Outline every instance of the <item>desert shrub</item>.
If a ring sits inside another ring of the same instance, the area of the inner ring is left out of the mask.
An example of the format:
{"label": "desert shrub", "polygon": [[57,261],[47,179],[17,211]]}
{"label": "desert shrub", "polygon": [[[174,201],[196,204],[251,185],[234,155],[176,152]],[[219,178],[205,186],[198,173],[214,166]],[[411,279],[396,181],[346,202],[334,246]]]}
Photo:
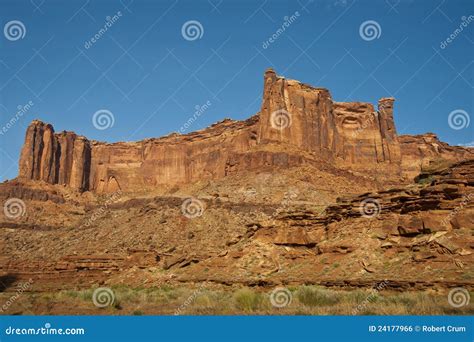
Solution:
{"label": "desert shrub", "polygon": [[435,178],[431,175],[426,175],[428,176],[423,175],[422,177],[416,177],[415,180],[417,184],[423,185],[427,185],[431,184],[431,183],[434,179]]}
{"label": "desert shrub", "polygon": [[308,286],[302,286],[297,292],[298,301],[307,306],[319,306],[334,305],[338,303],[340,299],[334,292]]}
{"label": "desert shrub", "polygon": [[386,299],[387,302],[395,304],[399,304],[407,307],[411,307],[417,304],[417,300],[413,295],[408,293],[407,294],[401,293],[403,294],[399,294],[391,296]]}
{"label": "desert shrub", "polygon": [[249,312],[257,311],[261,307],[263,300],[263,296],[260,294],[253,291],[249,289],[239,289],[234,295],[234,300],[237,308],[244,311]]}

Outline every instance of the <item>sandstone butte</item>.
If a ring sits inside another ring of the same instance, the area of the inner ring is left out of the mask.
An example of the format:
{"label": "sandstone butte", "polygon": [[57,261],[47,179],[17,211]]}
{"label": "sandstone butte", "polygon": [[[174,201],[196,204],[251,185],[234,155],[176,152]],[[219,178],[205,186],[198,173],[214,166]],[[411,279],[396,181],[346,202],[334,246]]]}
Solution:
{"label": "sandstone butte", "polygon": [[129,191],[158,188],[163,185],[187,184],[200,180],[220,179],[235,173],[274,167],[287,168],[306,164],[311,160],[323,161],[339,169],[370,175],[378,174],[393,180],[412,180],[426,166],[438,159],[457,161],[473,158],[473,149],[450,146],[440,141],[432,133],[418,136],[397,135],[394,119],[394,98],[380,98],[377,110],[371,103],[353,102],[334,102],[328,89],[314,87],[278,76],[269,68],[264,75],[263,101],[260,112],[244,121],[224,120],[200,131],[184,135],[175,133],[161,138],[132,142],[107,143],[90,140],[73,132],[55,133],[53,126],[37,120],[33,121],[28,128],[19,163],[19,181],[39,180],[52,184],[65,185],[75,190],[99,193],[110,193],[118,190]]}
{"label": "sandstone butte", "polygon": [[[0,200],[5,204],[0,213],[0,281],[6,291],[0,291],[0,301],[7,301],[20,284],[28,283],[33,296],[22,296],[6,312],[16,314],[29,307],[34,314],[98,314],[97,309],[89,301],[82,306],[48,299],[41,305],[35,293],[68,289],[89,289],[101,286],[128,285],[134,288],[191,285],[222,286],[227,290],[240,286],[270,287],[309,284],[340,288],[374,287],[381,283],[389,290],[438,289],[445,292],[433,312],[421,305],[418,312],[425,314],[453,312],[446,300],[450,287],[473,289],[474,242],[474,149],[451,146],[438,140],[434,134],[413,136],[397,134],[394,122],[394,98],[382,98],[376,110],[370,103],[342,103],[333,101],[329,91],[277,76],[273,70],[266,70],[264,80],[263,102],[259,113],[244,121],[225,120],[200,131],[184,135],[172,134],[165,137],[137,142],[106,143],[89,140],[72,132],[55,133],[52,125],[35,121],[28,127],[20,161],[18,178],[0,184]],[[147,305],[146,313],[172,314],[176,308],[170,305]],[[398,307],[390,309],[383,301],[383,314],[414,314],[410,302],[401,312]],[[182,206],[192,197],[200,215],[191,217]],[[461,314],[472,314],[472,303],[454,312]],[[131,313],[136,308],[123,300],[124,312]],[[10,199],[18,205],[9,211],[5,206]],[[332,312],[351,315],[351,307]]]}

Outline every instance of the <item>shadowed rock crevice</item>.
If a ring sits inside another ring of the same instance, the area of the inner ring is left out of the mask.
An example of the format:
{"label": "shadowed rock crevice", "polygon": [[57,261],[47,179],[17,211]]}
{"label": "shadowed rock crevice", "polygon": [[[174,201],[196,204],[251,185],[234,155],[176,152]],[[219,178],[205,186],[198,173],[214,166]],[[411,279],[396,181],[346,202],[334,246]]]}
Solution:
{"label": "shadowed rock crevice", "polygon": [[3,292],[9,288],[17,281],[18,277],[14,274],[8,274],[0,276],[0,292]]}

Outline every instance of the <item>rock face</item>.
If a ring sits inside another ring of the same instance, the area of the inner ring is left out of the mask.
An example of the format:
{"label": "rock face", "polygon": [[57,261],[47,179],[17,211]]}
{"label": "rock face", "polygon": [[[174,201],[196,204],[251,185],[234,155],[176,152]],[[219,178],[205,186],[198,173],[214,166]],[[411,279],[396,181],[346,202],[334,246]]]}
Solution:
{"label": "rock face", "polygon": [[333,101],[328,90],[314,87],[278,76],[270,69],[265,72],[263,101],[260,113],[244,121],[224,120],[206,129],[185,135],[173,134],[162,138],[133,142],[108,144],[89,140],[72,132],[55,133],[52,125],[34,120],[28,128],[19,164],[19,180],[40,180],[53,184],[64,184],[79,191],[114,192],[118,190],[131,191],[189,183],[200,180],[221,178],[236,172],[247,170],[257,170],[267,167],[289,167],[303,164],[307,156],[327,161],[339,168],[374,174],[383,172],[387,177],[415,177],[422,167],[437,159],[447,159],[451,161],[474,158],[472,149],[450,146],[440,142],[433,135],[397,137],[393,116],[393,98],[383,98],[379,102],[377,111],[370,103],[342,103]]}
{"label": "rock face", "polygon": [[71,132],[63,132],[56,135],[52,126],[36,120],[30,124],[27,130],[25,141],[21,154],[19,168],[19,179],[42,180],[52,184],[66,184],[78,190],[88,190],[89,186],[91,155],[91,151],[90,142],[86,139]]}
{"label": "rock face", "polygon": [[[125,198],[117,202],[94,203],[87,199],[73,201],[69,198],[61,201],[60,195],[28,190],[19,184],[0,185],[0,196],[15,196],[26,200],[26,215],[18,220],[0,217],[1,234],[0,245],[0,274],[15,275],[20,282],[32,278],[35,291],[54,290],[79,286],[87,288],[99,283],[159,286],[164,279],[185,283],[211,282],[229,285],[242,284],[249,286],[279,285],[286,282],[290,284],[313,284],[342,287],[370,287],[383,280],[393,290],[445,287],[474,288],[473,278],[468,276],[474,259],[472,232],[474,228],[474,160],[457,163],[439,171],[423,173],[410,185],[342,197],[322,209],[313,202],[301,201],[291,195],[286,203],[269,204],[267,198],[259,202],[240,201],[230,202],[213,197],[201,197],[204,210],[202,216],[189,218],[182,214],[183,198],[171,196]],[[40,185],[46,188],[58,188],[51,185]],[[60,215],[70,217],[66,222]],[[85,222],[90,222],[85,231]]]}
{"label": "rock face", "polygon": [[474,159],[474,148],[464,148],[456,146],[451,146],[446,143],[440,141],[436,135],[432,133],[427,133],[427,134],[415,136],[409,135],[400,136],[400,142],[402,150],[402,168],[406,174],[412,178],[417,176],[420,172],[420,170],[434,166],[441,166],[437,164],[443,163],[447,164],[468,159]]}
{"label": "rock face", "polygon": [[400,160],[400,150],[393,119],[393,98],[380,99],[378,112],[370,103],[349,103],[333,102],[329,90],[322,88],[315,88],[299,82],[278,77],[271,69],[265,74],[264,98],[260,116],[259,143],[277,142],[291,144],[303,150],[315,153],[342,166],[347,164],[364,169],[367,164],[388,163],[398,164]]}

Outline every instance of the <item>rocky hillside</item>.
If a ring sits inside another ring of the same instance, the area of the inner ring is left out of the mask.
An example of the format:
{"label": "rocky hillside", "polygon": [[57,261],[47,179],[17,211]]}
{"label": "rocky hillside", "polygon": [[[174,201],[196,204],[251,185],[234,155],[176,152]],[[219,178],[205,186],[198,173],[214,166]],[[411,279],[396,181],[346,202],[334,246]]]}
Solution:
{"label": "rocky hillside", "polygon": [[21,156],[19,178],[0,184],[0,199],[5,207],[0,217],[0,275],[9,285],[32,278],[33,290],[86,287],[96,284],[128,284],[134,286],[155,286],[165,283],[216,283],[227,285],[321,284],[328,286],[366,287],[382,281],[392,289],[464,286],[470,288],[474,285],[473,263],[474,195],[474,149],[448,146],[431,134],[420,136],[397,136],[393,120],[393,98],[381,99],[377,110],[369,103],[335,103],[327,90],[284,79],[270,70],[265,73],[263,104],[258,114],[243,122],[225,120],[199,132],[134,142],[109,144],[93,141],[70,132],[55,133],[51,125],[36,121],[29,126]]}
{"label": "rocky hillside", "polygon": [[[14,275],[16,280],[33,279],[36,289],[87,287],[97,283],[138,285],[143,284],[151,286],[166,283],[212,282],[229,285],[322,284],[328,286],[370,286],[384,280],[391,288],[473,286],[473,248],[472,231],[474,227],[474,161],[465,161],[443,169],[421,174],[414,183],[407,186],[336,198],[332,197],[330,189],[309,188],[312,180],[306,173],[306,183],[295,182],[293,186],[285,189],[268,175],[253,175],[257,182],[271,186],[272,192],[259,192],[267,187],[248,186],[237,191],[232,183],[250,181],[241,179],[228,179],[229,183],[205,183],[201,188],[185,189],[196,196],[186,197],[181,191],[157,196],[139,197],[120,192],[101,197],[75,193],[61,187],[43,184],[37,189],[38,183],[1,185],[3,198],[13,195],[23,198],[22,217],[2,217],[1,271],[5,275]],[[295,173],[285,173],[280,180],[283,184],[306,171],[299,168]],[[343,177],[332,175],[334,183]],[[342,192],[344,185],[334,189]]]}

